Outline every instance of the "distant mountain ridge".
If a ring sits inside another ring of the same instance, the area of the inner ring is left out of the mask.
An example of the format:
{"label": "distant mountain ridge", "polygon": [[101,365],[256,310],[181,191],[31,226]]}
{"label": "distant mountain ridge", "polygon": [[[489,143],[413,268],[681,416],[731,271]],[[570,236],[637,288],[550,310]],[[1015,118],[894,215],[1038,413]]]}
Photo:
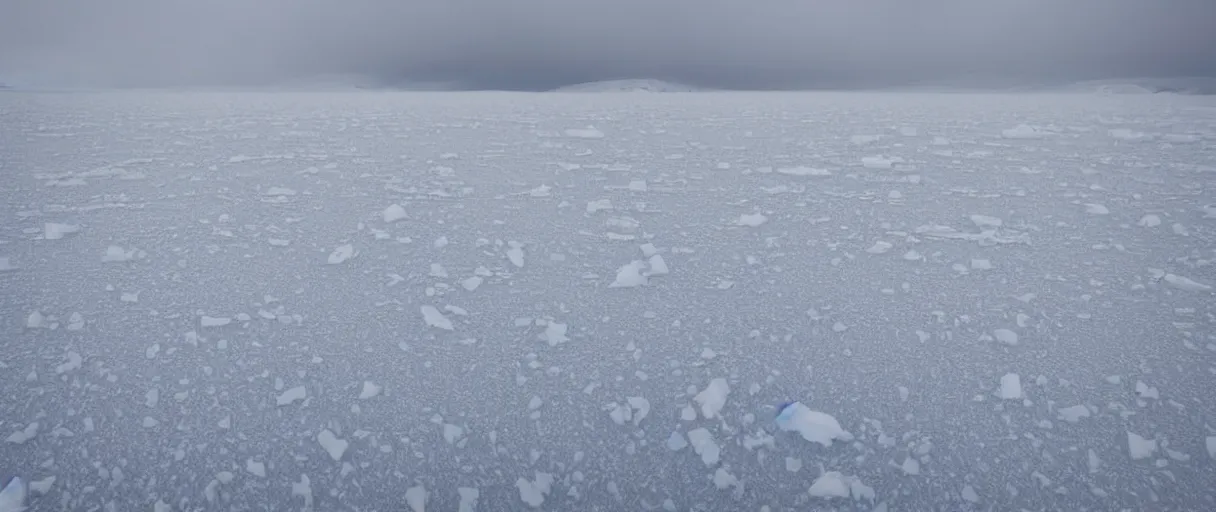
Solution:
{"label": "distant mountain ridge", "polygon": [[710,90],[697,87],[655,79],[621,79],[583,83],[560,87],[552,92],[658,92],[662,93],[677,92],[700,92]]}

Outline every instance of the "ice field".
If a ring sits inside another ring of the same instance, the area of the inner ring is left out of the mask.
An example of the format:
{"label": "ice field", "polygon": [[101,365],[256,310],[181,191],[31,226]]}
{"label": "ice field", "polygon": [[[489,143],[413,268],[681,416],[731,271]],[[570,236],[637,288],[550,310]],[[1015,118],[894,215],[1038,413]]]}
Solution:
{"label": "ice field", "polygon": [[793,93],[584,94],[343,92],[9,92],[0,95],[0,484],[20,476],[29,510],[170,511],[577,510],[581,511],[988,510],[1212,510],[1216,502],[1216,97],[1163,94]]}

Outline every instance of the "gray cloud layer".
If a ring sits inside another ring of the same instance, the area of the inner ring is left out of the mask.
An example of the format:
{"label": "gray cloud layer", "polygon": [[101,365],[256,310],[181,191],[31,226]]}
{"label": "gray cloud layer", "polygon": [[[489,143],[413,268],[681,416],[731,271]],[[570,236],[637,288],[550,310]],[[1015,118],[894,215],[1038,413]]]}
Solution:
{"label": "gray cloud layer", "polygon": [[1216,1],[1208,0],[104,0],[1,0],[0,5],[0,76],[94,85],[210,85],[271,83],[322,74],[360,74],[378,82],[450,81],[472,88],[541,89],[577,82],[630,77],[651,77],[729,88],[839,87],[932,82],[987,81],[993,83],[1027,83],[1137,76],[1216,75]]}

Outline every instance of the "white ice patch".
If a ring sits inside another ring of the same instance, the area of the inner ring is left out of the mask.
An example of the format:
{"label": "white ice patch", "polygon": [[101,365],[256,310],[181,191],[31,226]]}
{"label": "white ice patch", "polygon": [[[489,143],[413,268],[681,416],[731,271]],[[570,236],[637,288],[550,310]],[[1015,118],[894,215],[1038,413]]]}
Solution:
{"label": "white ice patch", "polygon": [[888,252],[893,248],[893,244],[885,241],[876,241],[873,245],[866,250],[867,253],[874,254],[883,254]]}
{"label": "white ice patch", "polygon": [[968,217],[978,228],[999,228],[1004,224],[1001,218],[978,214],[973,214]]}
{"label": "white ice patch", "polygon": [[1001,328],[993,331],[993,335],[996,340],[1004,345],[1015,346],[1019,344],[1019,337],[1017,333],[1008,329]]}
{"label": "white ice patch", "polygon": [[831,176],[832,174],[829,170],[825,169],[800,166],[795,167],[776,168],[776,173],[785,175],[802,177],[819,176]]}
{"label": "white ice patch", "polygon": [[1156,452],[1158,447],[1156,440],[1148,440],[1135,433],[1127,431],[1127,441],[1129,453],[1132,460],[1142,460],[1150,457]]}
{"label": "white ice patch", "polygon": [[1088,407],[1084,405],[1075,405],[1068,407],[1062,408],[1057,411],[1058,419],[1070,423],[1077,423],[1084,418],[1090,417],[1091,413]]}
{"label": "white ice patch", "polygon": [[647,266],[644,261],[636,260],[619,268],[614,281],[608,286],[611,288],[629,288],[641,286],[648,284],[648,279],[643,273]]}
{"label": "white ice patch", "polygon": [[586,206],[586,212],[589,214],[594,214],[600,211],[606,211],[613,210],[613,206],[611,200],[607,199],[600,199],[588,202]]}
{"label": "white ice patch", "polygon": [[353,245],[349,244],[345,244],[335,248],[327,258],[327,264],[334,265],[344,263],[356,255]]}
{"label": "white ice patch", "polygon": [[648,276],[660,276],[669,274],[669,269],[665,261],[661,255],[657,254],[649,255],[648,263],[650,268],[646,274]]}
{"label": "white ice patch", "polygon": [[472,276],[461,281],[461,285],[465,290],[470,292],[474,291],[483,284],[484,280],[481,276]]}
{"label": "white ice patch", "polygon": [[425,512],[426,505],[429,495],[425,487],[420,485],[408,488],[405,492],[404,496],[407,504],[413,512]]}
{"label": "white ice patch", "polygon": [[703,462],[707,466],[715,466],[720,460],[721,449],[714,440],[712,435],[706,428],[698,428],[688,432],[687,437],[696,454],[700,456]]}
{"label": "white ice patch", "polygon": [[480,495],[479,489],[475,488],[461,487],[457,489],[459,498],[458,508],[458,512],[475,512],[476,510]]}
{"label": "white ice patch", "polygon": [[1150,214],[1146,214],[1138,221],[1137,225],[1143,227],[1156,227],[1161,225],[1162,221],[1160,217],[1156,215]]}
{"label": "white ice patch", "polygon": [[24,427],[23,429],[15,431],[8,436],[5,441],[6,443],[15,444],[23,444],[37,436],[40,426],[39,422],[31,422]]}
{"label": "white ice patch", "polygon": [[761,213],[758,212],[750,214],[741,214],[737,220],[735,225],[746,227],[758,227],[764,224],[768,221],[768,217]]}
{"label": "white ice patch", "polygon": [[836,418],[831,415],[818,411],[812,410],[799,402],[795,402],[782,409],[775,420],[777,425],[782,431],[799,433],[804,440],[820,444],[825,447],[830,447],[834,440],[848,442],[853,440],[853,436],[842,428]]}
{"label": "white ice patch", "polygon": [[1001,131],[1002,136],[1007,139],[1040,139],[1045,137],[1049,134],[1041,128],[1024,124],[1020,124],[1012,128]]}
{"label": "white ice patch", "polygon": [[454,326],[449,318],[443,315],[438,309],[433,306],[428,305],[424,305],[420,307],[424,322],[428,326],[449,331],[454,330]]}
{"label": "white ice patch", "polygon": [[406,219],[407,217],[407,212],[400,204],[393,204],[383,209],[382,216],[383,222],[387,223],[391,223]]}
{"label": "white ice patch", "polygon": [[1162,278],[1169,285],[1179,290],[1195,292],[1206,292],[1214,290],[1212,286],[1198,282],[1186,277],[1170,273],[1166,273]]}
{"label": "white ice patch", "polygon": [[1210,458],[1216,460],[1216,436],[1207,436],[1205,440],[1205,446],[1208,454]]}
{"label": "white ice patch", "polygon": [[668,449],[672,451],[679,451],[690,445],[683,435],[678,431],[672,431],[669,437],[665,444]]}
{"label": "white ice patch", "polygon": [[1101,204],[1093,203],[1088,203],[1084,206],[1086,207],[1086,212],[1091,214],[1098,215],[1107,215],[1110,213],[1109,209],[1105,206]]}
{"label": "white ice patch", "polygon": [[808,491],[811,496],[824,499],[847,498],[851,497],[855,500],[873,500],[876,496],[874,490],[864,484],[860,478],[833,471],[829,471],[817,478],[812,484]]}
{"label": "white ice patch", "polygon": [[1009,373],[1001,377],[998,393],[999,398],[1007,400],[1017,400],[1023,398],[1023,393],[1019,375],[1015,373]]}
{"label": "white ice patch", "polygon": [[694,401],[700,404],[701,413],[707,419],[711,419],[717,417],[725,405],[730,389],[729,385],[725,378],[716,378],[711,380],[705,389],[700,392],[694,397]]}
{"label": "white ice patch", "polygon": [[364,381],[358,399],[365,400],[378,396],[382,391],[382,387],[370,381]]}
{"label": "white ice patch", "polygon": [[64,238],[67,235],[79,232],[80,226],[71,224],[53,223],[44,223],[44,239],[49,240],[56,240]]}
{"label": "white ice patch", "polygon": [[589,127],[578,129],[569,129],[565,130],[565,134],[567,137],[583,139],[601,139],[605,137],[605,133],[592,126],[587,126]]}
{"label": "white ice patch", "polygon": [[544,502],[546,495],[550,493],[554,478],[552,474],[536,471],[534,481],[529,481],[522,477],[517,480],[516,485],[519,491],[520,499],[526,504],[534,508],[539,508]]}
{"label": "white ice patch", "polygon": [[549,321],[544,332],[540,334],[540,339],[546,342],[551,346],[555,346],[564,343],[569,340],[567,335],[568,329],[568,325],[551,321]]}
{"label": "white ice patch", "polygon": [[522,248],[522,245],[517,242],[509,242],[510,248],[506,251],[509,261],[516,267],[521,269],[524,265],[524,252]]}
{"label": "white ice patch", "polygon": [[277,397],[276,402],[278,406],[284,406],[289,405],[297,401],[304,401],[307,397],[307,389],[303,386],[297,386],[284,391]]}
{"label": "white ice patch", "polygon": [[723,467],[719,467],[712,476],[712,481],[718,490],[723,490],[740,485],[740,481]]}
{"label": "white ice patch", "polygon": [[0,491],[0,512],[22,512],[26,510],[26,501],[27,491],[25,482],[20,477],[13,477]]}
{"label": "white ice patch", "polygon": [[345,440],[338,438],[333,432],[328,429],[324,429],[318,434],[316,438],[318,442],[330,457],[336,462],[341,460],[345,452],[349,446],[349,442]]}
{"label": "white ice patch", "polygon": [[19,269],[11,261],[10,257],[6,256],[0,258],[0,272],[13,271]]}
{"label": "white ice patch", "polygon": [[232,319],[227,317],[213,317],[205,315],[200,316],[200,326],[206,328],[222,327],[229,325],[232,321]]}
{"label": "white ice patch", "polygon": [[144,257],[147,254],[143,251],[138,249],[125,249],[119,246],[113,245],[109,245],[102,257],[102,262],[123,262],[130,261]]}
{"label": "white ice patch", "polygon": [[869,169],[891,169],[898,163],[902,163],[904,160],[898,157],[868,156],[861,159],[862,166]]}

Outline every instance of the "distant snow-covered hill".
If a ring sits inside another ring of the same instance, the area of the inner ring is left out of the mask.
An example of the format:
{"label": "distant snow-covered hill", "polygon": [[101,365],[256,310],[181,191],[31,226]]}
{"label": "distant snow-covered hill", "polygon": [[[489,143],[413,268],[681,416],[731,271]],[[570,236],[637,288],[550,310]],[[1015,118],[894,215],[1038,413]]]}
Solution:
{"label": "distant snow-covered hill", "polygon": [[620,80],[614,80],[591,82],[560,87],[553,91],[557,92],[699,92],[707,90],[692,86],[653,79],[624,79]]}

